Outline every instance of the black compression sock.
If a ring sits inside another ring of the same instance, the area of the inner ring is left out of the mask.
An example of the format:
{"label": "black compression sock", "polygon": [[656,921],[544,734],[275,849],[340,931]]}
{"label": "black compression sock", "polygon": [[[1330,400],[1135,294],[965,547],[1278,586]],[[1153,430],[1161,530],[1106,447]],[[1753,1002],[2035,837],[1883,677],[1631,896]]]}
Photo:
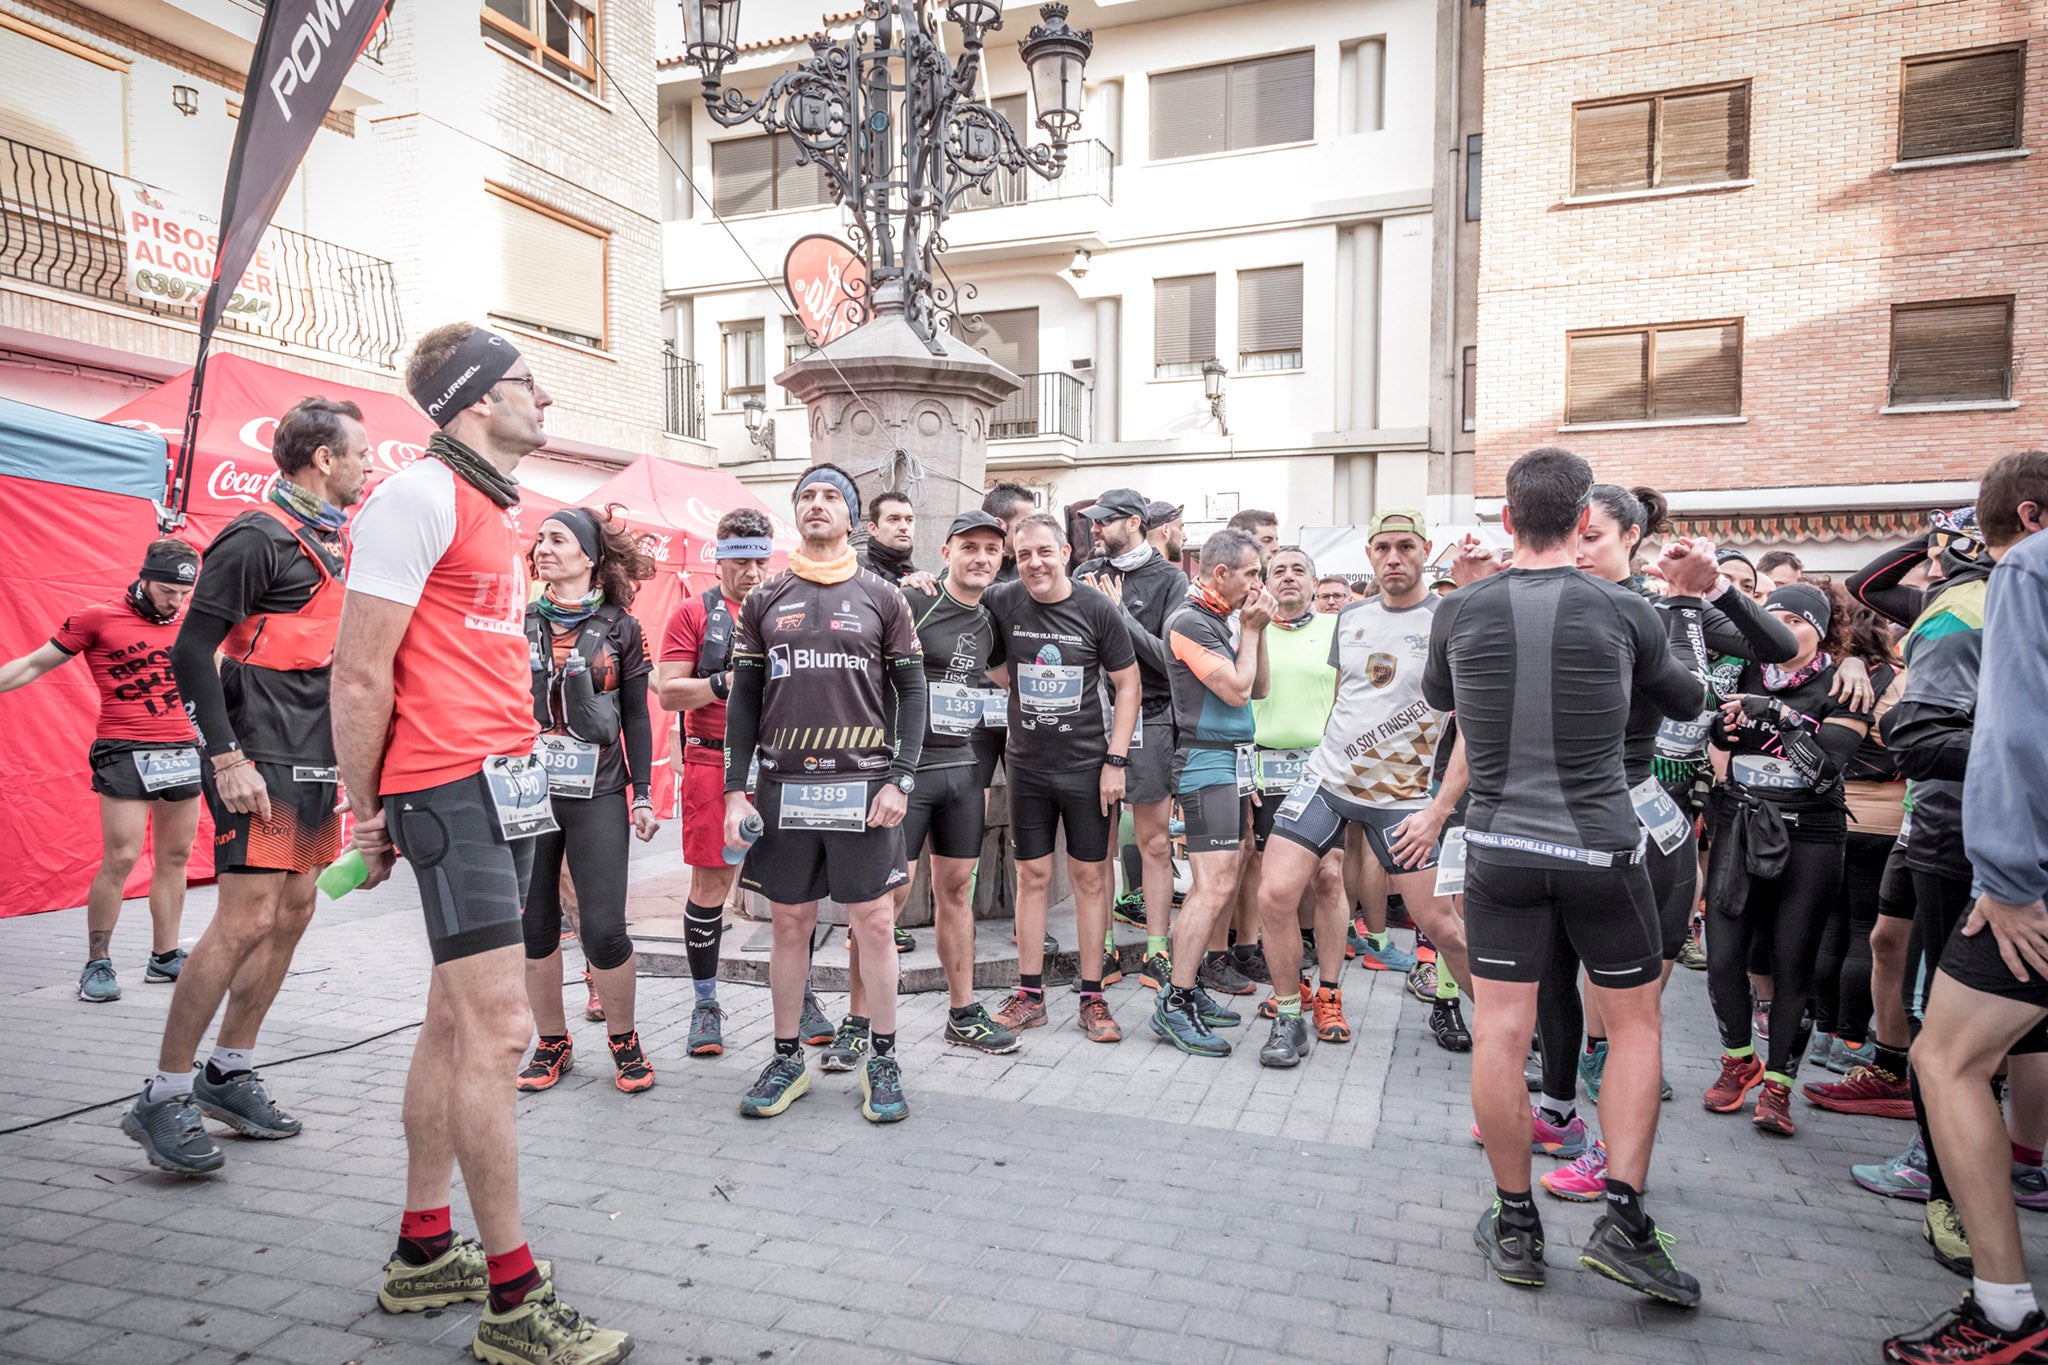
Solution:
{"label": "black compression sock", "polygon": [[775,1052],[778,1057],[800,1057],[801,1052],[800,1040],[794,1037],[786,1038],[777,1037],[774,1042]]}
{"label": "black compression sock", "polygon": [[1896,1080],[1903,1080],[1907,1065],[1907,1053],[1905,1049],[1890,1047],[1881,1042],[1875,1042],[1873,1061],[1876,1067]]}
{"label": "black compression sock", "polygon": [[1043,972],[1032,974],[1026,974],[1020,973],[1020,989],[1026,993],[1042,997],[1044,993],[1043,984]]}
{"label": "black compression sock", "polygon": [[1507,1225],[1518,1228],[1533,1228],[1539,1226],[1540,1221],[1531,1191],[1527,1190],[1517,1193],[1508,1191],[1497,1186],[1497,1199],[1501,1209],[1500,1220]]}
{"label": "black compression sock", "polygon": [[1634,1241],[1641,1242],[1649,1236],[1652,1223],[1642,1204],[1640,1191],[1611,1177],[1607,1178],[1605,1195],[1609,1212],[1617,1223]]}
{"label": "black compression sock", "polygon": [[687,903],[685,924],[687,961],[692,978],[698,981],[716,980],[724,920],[723,907],[705,906],[692,901]]}
{"label": "black compression sock", "polygon": [[1084,997],[1093,996],[1100,997],[1103,992],[1103,985],[1099,979],[1093,980],[1083,978],[1079,984],[1079,994]]}
{"label": "black compression sock", "polygon": [[893,1054],[896,1042],[896,1036],[895,1032],[883,1033],[877,1032],[872,1035],[872,1045],[874,1054],[879,1057]]}

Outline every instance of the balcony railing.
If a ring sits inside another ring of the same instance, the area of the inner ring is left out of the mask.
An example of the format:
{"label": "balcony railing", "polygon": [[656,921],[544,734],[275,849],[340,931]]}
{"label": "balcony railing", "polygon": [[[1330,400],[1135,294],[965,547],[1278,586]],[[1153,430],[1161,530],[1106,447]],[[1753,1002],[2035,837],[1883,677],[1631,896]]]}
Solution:
{"label": "balcony railing", "polygon": [[669,434],[700,440],[705,439],[705,411],[700,368],[698,364],[677,354],[672,343],[664,343],[664,385],[666,412],[666,429]]}
{"label": "balcony railing", "polygon": [[1005,440],[1060,436],[1079,441],[1089,441],[1089,389],[1075,376],[1066,372],[1044,372],[1018,375],[1025,385],[996,408],[991,423],[989,440]]}
{"label": "balcony railing", "polygon": [[[132,293],[127,284],[119,196],[109,171],[17,141],[0,138],[0,276],[112,302],[149,314],[197,319],[198,308],[173,306]],[[265,247],[276,278],[277,306],[266,319],[226,314],[220,326],[271,339],[288,347],[316,350],[395,370],[406,339],[391,262],[283,228],[271,228]]]}
{"label": "balcony railing", "polygon": [[955,210],[992,208],[1026,203],[1094,196],[1106,203],[1113,203],[1114,155],[1104,144],[1091,138],[1070,142],[1067,166],[1059,178],[1047,181],[1025,170],[997,174],[989,183],[989,192],[964,195]]}

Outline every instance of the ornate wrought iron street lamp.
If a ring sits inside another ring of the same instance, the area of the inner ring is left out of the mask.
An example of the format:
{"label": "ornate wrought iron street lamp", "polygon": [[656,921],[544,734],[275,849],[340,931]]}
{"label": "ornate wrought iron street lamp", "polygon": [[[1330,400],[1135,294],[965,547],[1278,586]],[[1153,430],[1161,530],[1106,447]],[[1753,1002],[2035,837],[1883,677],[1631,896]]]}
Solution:
{"label": "ornate wrought iron street lamp", "polygon": [[811,37],[812,59],[775,79],[757,100],[721,85],[721,75],[737,54],[740,0],[682,0],[687,36],[685,58],[701,69],[704,100],[713,118],[728,128],[751,122],[795,141],[798,163],[820,166],[835,198],[852,210],[851,236],[866,259],[876,312],[900,311],[933,354],[942,351],[936,336],[955,296],[939,256],[946,250],[943,225],[963,196],[988,190],[996,175],[1028,169],[1049,180],[1065,170],[1068,142],[1081,121],[1085,64],[1092,50],[1092,32],[1069,27],[1067,5],[1049,2],[1019,48],[1031,80],[1040,125],[1051,141],[1037,144],[975,95],[985,35],[1001,26],[1000,0],[946,0],[943,14],[961,30],[964,52],[952,60],[943,48],[933,0],[864,0],[861,18],[843,43],[823,33]]}

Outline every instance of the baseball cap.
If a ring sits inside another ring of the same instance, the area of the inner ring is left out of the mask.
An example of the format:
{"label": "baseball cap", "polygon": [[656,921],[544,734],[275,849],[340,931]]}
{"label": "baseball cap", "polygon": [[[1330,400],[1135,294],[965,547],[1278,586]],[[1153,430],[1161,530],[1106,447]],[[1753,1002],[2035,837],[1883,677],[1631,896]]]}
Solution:
{"label": "baseball cap", "polygon": [[1183,507],[1160,499],[1146,503],[1144,515],[1144,526],[1147,531],[1155,530],[1181,518],[1183,513]]}
{"label": "baseball cap", "polygon": [[961,512],[952,522],[947,533],[947,539],[977,529],[993,530],[1000,536],[1005,534],[1003,524],[995,517],[977,508]]}
{"label": "baseball cap", "polygon": [[1081,514],[1088,519],[1095,522],[1132,517],[1145,518],[1148,503],[1138,491],[1128,488],[1114,488],[1106,491],[1098,497],[1094,504]]}
{"label": "baseball cap", "polygon": [[1423,514],[1415,509],[1403,507],[1391,507],[1378,512],[1370,521],[1367,536],[1368,542],[1385,531],[1411,531],[1423,539],[1428,540],[1428,526]]}

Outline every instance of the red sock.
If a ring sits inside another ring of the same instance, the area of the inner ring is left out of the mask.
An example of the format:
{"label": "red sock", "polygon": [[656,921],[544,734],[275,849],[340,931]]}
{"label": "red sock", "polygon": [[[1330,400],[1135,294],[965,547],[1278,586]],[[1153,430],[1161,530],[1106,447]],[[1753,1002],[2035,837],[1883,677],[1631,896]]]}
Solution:
{"label": "red sock", "polygon": [[397,1255],[408,1265],[418,1266],[425,1265],[445,1254],[452,1247],[453,1237],[450,1207],[444,1206],[437,1209],[405,1211],[402,1215]]}
{"label": "red sock", "polygon": [[2025,1147],[2013,1140],[2010,1144],[2012,1158],[2015,1163],[2028,1167],[2040,1167],[2043,1161],[2043,1150]]}
{"label": "red sock", "polygon": [[487,1257],[489,1285],[489,1308],[492,1313],[503,1314],[519,1307],[530,1292],[540,1284],[540,1277],[527,1244],[522,1244],[512,1251]]}

